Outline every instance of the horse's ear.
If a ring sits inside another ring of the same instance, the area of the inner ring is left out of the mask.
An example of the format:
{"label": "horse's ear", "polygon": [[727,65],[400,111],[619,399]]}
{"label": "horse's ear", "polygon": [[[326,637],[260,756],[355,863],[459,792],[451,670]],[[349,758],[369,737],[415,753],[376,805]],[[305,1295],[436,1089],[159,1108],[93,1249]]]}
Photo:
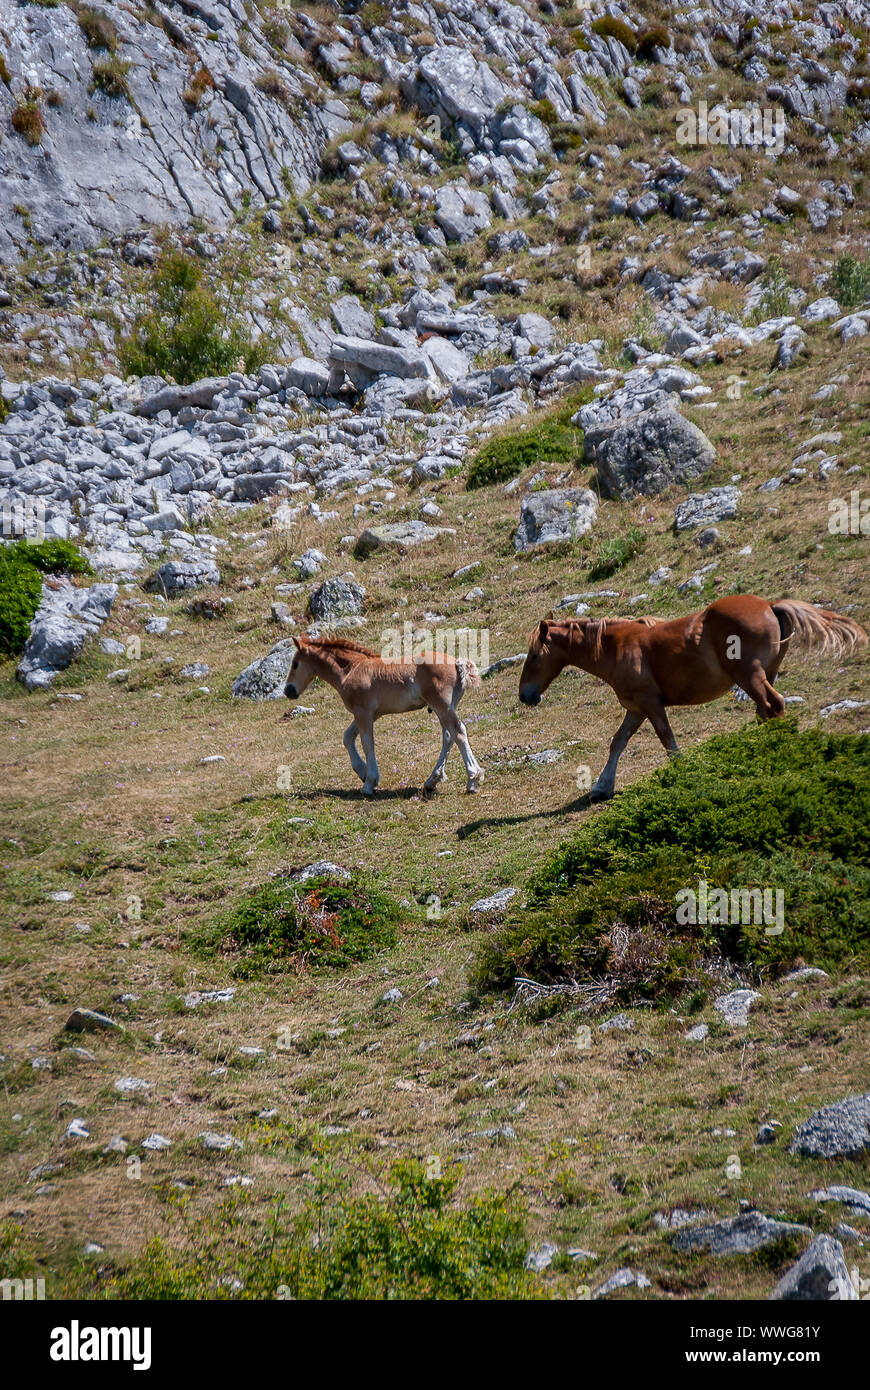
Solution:
{"label": "horse's ear", "polygon": [[549,634],[549,625],[546,619],[541,619],[539,626],[538,635],[541,642],[546,642]]}
{"label": "horse's ear", "polygon": [[546,616],[547,620],[552,620],[554,617],[554,613],[552,609],[551,609]]}

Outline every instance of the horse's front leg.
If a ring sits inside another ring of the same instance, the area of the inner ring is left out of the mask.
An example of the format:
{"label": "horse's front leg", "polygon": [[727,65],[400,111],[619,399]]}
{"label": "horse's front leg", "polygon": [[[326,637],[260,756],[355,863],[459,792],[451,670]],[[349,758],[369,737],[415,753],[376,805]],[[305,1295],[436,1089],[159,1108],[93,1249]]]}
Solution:
{"label": "horse's front leg", "polygon": [[645,715],[629,710],[626,714],[611,742],[608,761],[589,793],[591,801],[609,800],[614,794],[616,770],[620,757],[631,738],[643,722]]}
{"label": "horse's front leg", "polygon": [[357,716],[356,722],[360,732],[362,745],[365,756],[365,777],[362,789],[364,795],[373,796],[380,779],[375,753],[373,727],[373,717],[369,714]]}
{"label": "horse's front leg", "polygon": [[354,719],[343,735],[343,742],[348,754],[354,771],[361,781],[366,781],[367,769],[366,763],[357,750],[356,741],[359,731],[358,725]]}

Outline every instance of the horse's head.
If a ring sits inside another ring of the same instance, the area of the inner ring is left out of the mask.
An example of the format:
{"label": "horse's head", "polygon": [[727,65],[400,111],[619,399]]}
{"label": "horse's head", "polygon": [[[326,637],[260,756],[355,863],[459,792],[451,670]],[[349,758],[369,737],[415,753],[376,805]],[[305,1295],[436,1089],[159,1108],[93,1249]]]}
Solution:
{"label": "horse's head", "polygon": [[317,674],[315,663],[306,638],[300,636],[296,640],[296,648],[284,688],[284,693],[287,698],[293,700],[299,698]]}
{"label": "horse's head", "polygon": [[532,706],[539,704],[543,694],[565,665],[568,653],[568,639],[563,626],[543,619],[531,637],[527,655],[520,678],[519,698],[522,703]]}

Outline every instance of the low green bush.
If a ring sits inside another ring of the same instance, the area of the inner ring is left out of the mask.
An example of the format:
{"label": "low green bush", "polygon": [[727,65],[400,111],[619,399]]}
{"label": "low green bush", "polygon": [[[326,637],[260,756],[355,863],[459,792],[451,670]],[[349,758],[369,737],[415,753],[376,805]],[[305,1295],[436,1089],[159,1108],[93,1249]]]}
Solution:
{"label": "low green bush", "polygon": [[157,1238],[123,1270],[102,1271],[99,1283],[87,1273],[82,1277],[93,1282],[92,1296],[113,1299],[451,1300],[533,1299],[542,1297],[539,1285],[523,1265],[528,1246],[521,1213],[513,1201],[488,1191],[461,1207],[454,1199],[460,1171],[445,1164],[443,1175],[431,1175],[414,1159],[399,1159],[388,1173],[381,1197],[350,1195],[346,1180],[321,1163],[303,1212],[292,1218],[278,1205],[265,1229],[254,1239],[245,1198],[229,1199],[213,1218],[199,1220],[187,1247],[180,1250]]}
{"label": "low green bush", "polygon": [[277,877],[253,890],[200,937],[200,944],[235,959],[234,972],[240,976],[283,970],[324,967],[342,967],[367,958],[395,944],[398,926],[405,918],[400,908],[387,895],[357,878],[338,882],[318,877],[299,884],[286,877]]}
{"label": "low green bush", "polygon": [[588,574],[590,581],[609,577],[627,564],[643,548],[646,538],[642,528],[632,524],[623,537],[617,537],[606,540],[600,546],[597,558],[593,561]]}
{"label": "low green bush", "polygon": [[[723,956],[753,974],[778,973],[802,960],[822,968],[865,965],[870,957],[870,736],[829,735],[816,728],[801,732],[790,718],[714,738],[623,793],[537,870],[529,885],[529,905],[479,948],[474,977],[477,988],[510,988],[517,974],[545,982],[612,980],[625,1002],[670,997],[700,984],[708,967]],[[784,892],[784,931],[770,934],[765,923],[680,923],[676,893],[698,887],[701,879],[713,889],[765,889]]]}
{"label": "low green bush", "polygon": [[240,302],[245,278],[228,273],[223,301],[204,283],[202,267],[192,258],[180,252],[170,252],[158,265],[144,305],[129,336],[121,344],[119,355],[123,372],[136,376],[157,374],[186,384],[210,375],[219,375],[235,369],[240,359],[248,371],[260,365],[262,350],[253,343],[243,317]]}
{"label": "low green bush", "polygon": [[843,307],[850,308],[855,307],[870,299],[870,257],[860,260],[851,255],[847,254],[840,257],[834,267],[831,277],[831,289],[834,296]]}
{"label": "low green bush", "polygon": [[21,540],[0,546],[0,653],[17,656],[24,648],[33,618],[39,606],[42,590],[42,573],[57,573],[86,574],[92,572],[88,562],[71,542],[60,540],[33,542]]}
{"label": "low green bush", "polygon": [[530,466],[550,462],[573,466],[580,464],[583,458],[583,430],[571,423],[571,418],[590,397],[590,393],[585,391],[576,394],[542,417],[527,419],[520,426],[512,426],[491,437],[474,456],[469,467],[466,488],[470,490],[510,480]]}

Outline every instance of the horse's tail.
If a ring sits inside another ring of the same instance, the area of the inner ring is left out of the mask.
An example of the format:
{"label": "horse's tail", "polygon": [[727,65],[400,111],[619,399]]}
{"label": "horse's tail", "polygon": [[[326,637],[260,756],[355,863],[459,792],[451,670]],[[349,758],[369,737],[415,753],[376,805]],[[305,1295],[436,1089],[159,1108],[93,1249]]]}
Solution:
{"label": "horse's tail", "polygon": [[851,618],[829,610],[817,608],[807,602],[794,599],[783,599],[771,605],[779,623],[782,643],[792,641],[795,645],[838,658],[865,645],[868,640],[867,632]]}
{"label": "horse's tail", "polygon": [[472,689],[481,687],[481,676],[475,663],[467,659],[458,659],[455,664],[458,673],[460,692],[464,693],[465,689]]}

